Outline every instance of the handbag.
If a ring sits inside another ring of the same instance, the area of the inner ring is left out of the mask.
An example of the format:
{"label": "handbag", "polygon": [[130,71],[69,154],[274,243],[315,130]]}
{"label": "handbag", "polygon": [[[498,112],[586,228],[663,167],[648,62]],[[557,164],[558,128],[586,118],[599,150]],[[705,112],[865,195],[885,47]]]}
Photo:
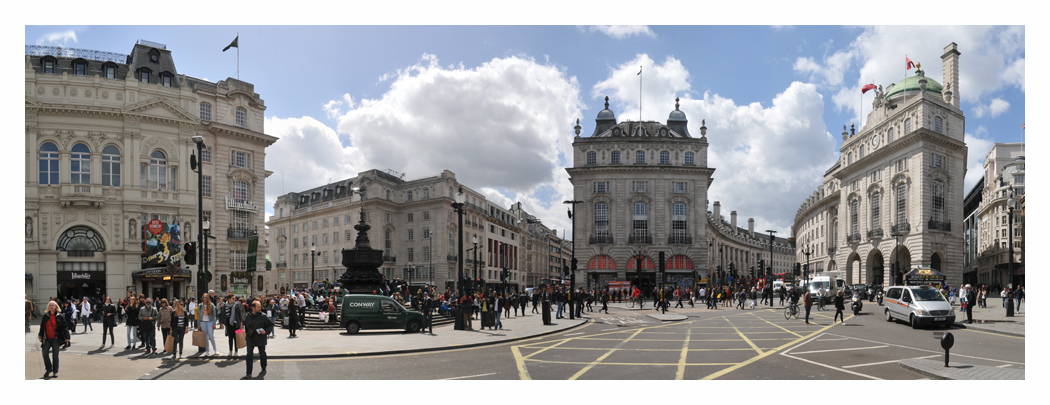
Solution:
{"label": "handbag", "polygon": [[192,345],[202,348],[206,348],[207,343],[206,342],[206,337],[205,332],[201,331],[193,331],[192,336]]}
{"label": "handbag", "polygon": [[175,340],[173,335],[169,335],[166,340],[165,342],[165,346],[164,347],[166,352],[171,353],[173,352],[174,344]]}
{"label": "handbag", "polygon": [[236,337],[236,348],[238,349],[246,347],[246,340],[245,333],[243,329],[237,329],[235,333]]}

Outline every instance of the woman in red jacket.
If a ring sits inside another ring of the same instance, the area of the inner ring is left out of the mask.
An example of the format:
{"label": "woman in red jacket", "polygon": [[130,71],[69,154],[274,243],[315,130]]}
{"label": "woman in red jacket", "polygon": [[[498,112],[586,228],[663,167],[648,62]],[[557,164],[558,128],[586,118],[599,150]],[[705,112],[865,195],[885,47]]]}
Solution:
{"label": "woman in red jacket", "polygon": [[[45,314],[41,319],[41,326],[38,335],[38,339],[42,344],[43,359],[46,371],[43,378],[48,378],[50,373],[51,378],[58,378],[59,356],[59,350],[63,343],[69,345],[70,339],[66,325],[66,320],[59,312],[58,304],[54,301],[50,301]],[[47,357],[50,351],[51,357]]]}

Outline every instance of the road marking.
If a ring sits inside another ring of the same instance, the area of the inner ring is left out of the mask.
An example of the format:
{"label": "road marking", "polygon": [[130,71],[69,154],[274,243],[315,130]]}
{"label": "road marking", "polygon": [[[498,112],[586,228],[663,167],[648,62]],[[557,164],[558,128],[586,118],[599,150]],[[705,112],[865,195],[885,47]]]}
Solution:
{"label": "road marking", "polygon": [[725,317],[722,318],[727,321],[735,329],[737,334],[747,343],[760,355],[764,352],[756,346],[748,337],[741,332]]}
{"label": "road marking", "polygon": [[535,355],[560,345],[572,340],[573,339],[563,339],[557,343],[552,346],[547,347],[533,353],[527,356],[525,356],[525,360]]}
{"label": "road marking", "polygon": [[837,338],[835,339],[821,339],[816,341],[835,341],[848,340],[851,338]]}
{"label": "road marking", "polygon": [[997,333],[966,329],[965,331],[979,333],[994,335],[1004,337],[1018,339],[1025,340],[1025,337],[1021,337],[1002,334]]}
{"label": "road marking", "polygon": [[821,350],[793,353],[797,355],[808,354],[843,351],[861,350],[872,349],[876,349],[890,347],[885,345],[883,346],[866,347],[858,348],[832,349],[825,350]]}
{"label": "road marking", "polygon": [[[616,363],[604,362],[600,365],[631,366],[678,366],[680,363]],[[528,359],[525,361],[532,362],[558,364],[589,365],[593,362],[581,362],[559,361],[543,360]],[[736,363],[687,363],[686,366],[728,366],[738,364]]]}
{"label": "road marking", "polygon": [[[937,353],[943,355],[942,351],[923,349],[907,346],[859,338],[854,337],[851,339],[892,346],[911,349],[913,350],[931,353]],[[995,362],[1015,364],[1023,365],[1026,363],[1020,362],[1005,361],[1000,359],[993,359],[974,356],[952,353],[952,356],[957,356],[985,360]],[[837,337],[842,335],[833,335]]]}
{"label": "road marking", "polygon": [[[787,357],[806,362],[838,371],[840,371],[870,379],[881,380],[883,379],[876,377],[848,370],[844,368],[837,367],[822,363],[794,356],[792,356],[789,352],[802,346],[814,341],[823,336],[822,334],[814,338],[801,343],[779,354],[786,357]],[[796,354],[812,353],[810,351]],[[832,325],[825,328],[826,329],[835,325]]]}
{"label": "road marking", "polygon": [[753,363],[774,353],[780,350],[788,347],[801,341],[822,333],[829,329],[835,325],[829,325],[813,332],[809,335],[796,339],[792,342],[787,343],[777,348],[767,351],[760,355],[751,358],[743,362],[737,363],[732,366],[711,374],[700,379],[703,380],[712,380],[719,377]]}
{"label": "road marking", "polygon": [[596,365],[600,364],[601,362],[612,354],[618,350],[616,349],[611,349],[594,361],[588,364],[582,369],[569,378],[568,380],[575,380],[581,376],[592,368]]}
{"label": "road marking", "polygon": [[524,362],[525,361],[520,352],[518,346],[512,346],[511,348],[519,374],[519,378],[522,380],[531,380]]}
{"label": "road marking", "polygon": [[789,330],[781,326],[757,316],[752,313],[751,315],[758,319],[762,320],[785,331],[794,335],[797,337],[801,337],[802,336],[797,333]]}
{"label": "road marking", "polygon": [[577,333],[567,334],[564,336],[570,336],[584,334],[584,332],[579,332]]}
{"label": "road marking", "polygon": [[[898,363],[900,360],[890,360],[888,361],[876,362],[872,363],[860,364],[845,366],[841,367],[845,369],[851,368],[867,366],[877,365],[893,363]],[[920,357],[918,358],[924,358],[937,357],[937,355],[928,356]]]}
{"label": "road marking", "polygon": [[683,345],[676,375],[675,380],[681,380],[683,379],[687,356],[689,350],[688,348],[690,340],[691,334],[691,330],[687,329],[687,335]]}
{"label": "road marking", "polygon": [[439,379],[440,380],[453,380],[470,378],[477,377],[492,375],[493,375],[497,373],[489,373],[487,374],[483,374],[468,376]]}
{"label": "road marking", "polygon": [[[1010,364],[1002,364],[1004,365],[996,366],[998,368],[1002,368],[1009,367],[1012,365]],[[929,356],[932,357],[934,356]]]}

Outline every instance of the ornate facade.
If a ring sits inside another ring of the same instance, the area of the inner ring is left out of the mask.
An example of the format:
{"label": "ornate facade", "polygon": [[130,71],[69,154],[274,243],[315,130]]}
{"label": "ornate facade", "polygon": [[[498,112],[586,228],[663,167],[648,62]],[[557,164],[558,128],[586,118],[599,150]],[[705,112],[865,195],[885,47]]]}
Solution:
{"label": "ornate facade", "polygon": [[[744,278],[751,277],[751,270],[755,271],[755,278],[760,278],[765,274],[758,265],[760,259],[767,269],[771,266],[773,274],[790,273],[794,264],[794,250],[789,240],[785,238],[775,237],[770,250],[770,235],[755,231],[753,218],[748,218],[748,229],[737,227],[737,211],[731,211],[729,222],[721,213],[721,204],[717,200],[713,204],[713,212],[709,212],[706,219],[709,237],[708,246],[709,268],[713,270],[707,283],[712,284],[720,277],[723,285],[730,280],[725,275],[730,275],[734,281],[739,277]],[[735,270],[736,276],[731,276],[730,267]],[[720,274],[716,273],[719,268],[725,270]],[[773,259],[769,260],[771,250]]]}
{"label": "ornate facade", "polygon": [[796,261],[805,263],[804,250],[811,249],[817,253],[809,259],[821,262],[830,274],[844,279],[846,283],[889,284],[902,282],[901,273],[896,280],[891,279],[890,264],[898,263],[904,271],[920,266],[932,267],[944,273],[949,283],[956,284],[963,279],[963,188],[967,151],[964,136],[965,117],[959,107],[959,54],[956,43],[945,46],[942,58],[945,86],[925,77],[920,65],[915,75],[892,85],[884,91],[880,87],[865,125],[860,131],[844,129],[839,161],[825,173],[823,185],[804,202],[797,212],[792,230],[796,243]]}
{"label": "ornate facade", "polygon": [[[973,215],[975,241],[973,245],[976,256],[976,283],[1005,285],[1018,282],[1023,283],[1024,269],[1022,265],[1024,241],[1024,218],[1020,200],[1025,194],[1025,163],[1023,143],[995,143],[986,155],[983,166],[985,179],[980,190],[980,201]],[[1009,243],[1012,239],[1013,245],[1013,261],[1018,278],[1011,281]],[[1015,201],[1012,225],[1010,223],[1008,200],[1012,197]],[[1013,235],[1008,234],[1012,229]]]}

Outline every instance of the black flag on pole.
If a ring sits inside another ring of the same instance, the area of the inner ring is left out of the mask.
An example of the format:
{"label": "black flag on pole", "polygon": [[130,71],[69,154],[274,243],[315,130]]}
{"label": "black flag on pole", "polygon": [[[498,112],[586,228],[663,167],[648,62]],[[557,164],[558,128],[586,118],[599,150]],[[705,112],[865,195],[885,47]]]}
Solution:
{"label": "black flag on pole", "polygon": [[223,53],[232,47],[237,48],[239,49],[238,44],[239,34],[228,46],[223,49]]}

